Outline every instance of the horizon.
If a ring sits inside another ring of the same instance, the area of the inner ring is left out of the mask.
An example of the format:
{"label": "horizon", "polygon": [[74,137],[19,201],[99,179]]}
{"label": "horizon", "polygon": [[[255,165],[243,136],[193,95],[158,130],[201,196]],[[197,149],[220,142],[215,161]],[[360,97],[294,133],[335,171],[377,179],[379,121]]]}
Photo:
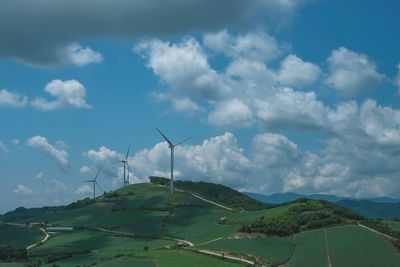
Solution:
{"label": "horizon", "polygon": [[390,0],[368,3],[364,1],[302,0],[203,1],[189,0],[184,4],[175,0],[144,5],[139,1],[118,0],[112,2],[93,0],[83,3],[77,0],[43,0],[33,3],[16,0],[5,0],[0,11],[0,120],[3,130],[0,134],[0,214],[21,207],[35,207],[63,205],[93,195],[91,185],[82,182],[95,177],[98,168],[103,167],[98,182],[106,192],[123,186],[123,165],[117,162],[124,158],[129,144],[131,149],[128,159],[131,183],[146,182],[150,175],[169,176],[169,146],[154,128],[159,128],[173,143],[194,136],[175,150],[175,176],[177,180],[186,178],[225,185],[236,190],[269,195],[276,193],[329,194],[341,197],[367,198],[382,197],[400,199],[400,65],[398,28],[400,20],[396,13],[400,6],[398,1]]}

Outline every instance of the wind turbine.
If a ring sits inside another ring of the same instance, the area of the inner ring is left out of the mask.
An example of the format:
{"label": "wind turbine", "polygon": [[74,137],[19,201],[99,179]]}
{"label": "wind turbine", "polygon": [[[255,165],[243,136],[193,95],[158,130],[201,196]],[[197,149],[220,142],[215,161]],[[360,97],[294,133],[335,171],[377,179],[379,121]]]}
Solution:
{"label": "wind turbine", "polygon": [[174,166],[174,150],[175,146],[177,146],[183,143],[192,138],[193,137],[189,137],[175,144],[170,141],[157,127],[156,129],[160,134],[167,142],[171,151],[171,158],[170,177],[170,186],[171,194],[174,194],[174,182],[173,178],[174,178],[173,174]]}
{"label": "wind turbine", "polygon": [[[124,175],[123,186],[126,187],[129,183],[129,169],[128,160],[130,148],[130,144],[128,147],[128,148],[125,158],[125,159],[118,161],[122,163],[123,163],[124,169]],[[126,178],[126,169],[128,169],[128,178]]]}
{"label": "wind turbine", "polygon": [[84,182],[93,183],[93,199],[95,199],[96,193],[96,184],[102,192],[104,192],[97,182],[97,179],[99,175],[101,168],[99,168],[97,173],[94,179],[90,180],[82,181]]}

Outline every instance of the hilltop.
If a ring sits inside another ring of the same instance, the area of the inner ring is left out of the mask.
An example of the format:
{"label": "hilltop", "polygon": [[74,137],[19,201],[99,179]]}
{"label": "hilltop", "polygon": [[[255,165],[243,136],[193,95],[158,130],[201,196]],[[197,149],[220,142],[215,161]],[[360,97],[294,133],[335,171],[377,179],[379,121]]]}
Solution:
{"label": "hilltop", "polygon": [[[358,225],[368,223],[360,215],[328,202],[304,199],[280,205],[267,205],[250,198],[230,188],[221,185],[201,182],[177,181],[175,196],[170,196],[168,185],[169,180],[161,177],[150,177],[150,183],[134,184],[105,194],[95,199],[84,199],[65,206],[30,209],[19,208],[2,216],[0,226],[0,252],[9,244],[14,249],[9,261],[19,261],[21,265],[40,261],[48,266],[109,266],[113,265],[126,266],[243,266],[253,263],[264,265],[319,266],[328,259],[325,247],[328,242],[334,266],[348,251],[356,253],[352,257],[356,265],[369,266],[368,262],[380,262],[382,266],[394,266],[400,259],[393,239],[393,244],[384,240],[381,235]],[[385,225],[380,222],[369,222],[368,226],[383,231],[388,235],[397,236],[397,224]],[[55,226],[73,227],[73,231],[57,232]],[[310,247],[315,249],[311,257],[306,252]],[[51,234],[45,229],[48,225],[53,226]],[[365,246],[364,241],[366,237],[372,243]],[[353,245],[348,247],[346,242]],[[27,253],[23,254],[27,247]]]}

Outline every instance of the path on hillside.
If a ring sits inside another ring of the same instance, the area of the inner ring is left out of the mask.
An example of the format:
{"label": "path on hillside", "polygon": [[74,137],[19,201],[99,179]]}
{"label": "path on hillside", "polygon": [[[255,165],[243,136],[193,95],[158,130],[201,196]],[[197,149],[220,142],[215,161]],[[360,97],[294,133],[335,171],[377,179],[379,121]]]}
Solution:
{"label": "path on hillside", "polygon": [[[92,229],[108,233],[116,234],[121,235],[125,235],[131,237],[139,237],[139,236],[133,233],[125,232],[110,230],[104,228],[96,227],[89,227]],[[162,239],[171,240],[184,243],[191,247],[195,245],[191,242],[187,240],[179,239],[171,237],[160,237],[157,239]],[[144,237],[140,237],[141,238],[146,238]]]}
{"label": "path on hillside", "polygon": [[378,231],[374,229],[361,224],[361,223],[358,222],[358,224],[357,222],[358,226],[362,227],[373,232],[383,236],[392,240],[396,240],[398,239],[393,237]]}
{"label": "path on hillside", "polygon": [[[225,259],[229,259],[233,261],[237,261],[248,264],[253,265],[254,265],[257,263],[250,260],[248,260],[244,258],[234,256],[224,253],[207,250],[199,249],[201,250],[193,249],[188,249],[196,252],[208,255],[216,256]],[[267,265],[261,265],[261,267],[267,267]],[[257,266],[259,266],[258,264]]]}
{"label": "path on hillside", "polygon": [[215,202],[211,200],[209,200],[197,194],[193,193],[190,192],[191,195],[199,199],[209,203],[220,207],[228,210],[233,211],[233,209],[220,204]]}
{"label": "path on hillside", "polygon": [[326,250],[328,263],[328,267],[332,267],[330,256],[328,246],[328,234],[326,228],[324,228],[325,236],[325,240]]}
{"label": "path on hillside", "polygon": [[36,243],[33,244],[25,248],[28,250],[29,250],[43,244],[44,243],[50,238],[50,236],[46,231],[46,230],[42,228],[38,228],[45,234],[45,236],[40,242]]}

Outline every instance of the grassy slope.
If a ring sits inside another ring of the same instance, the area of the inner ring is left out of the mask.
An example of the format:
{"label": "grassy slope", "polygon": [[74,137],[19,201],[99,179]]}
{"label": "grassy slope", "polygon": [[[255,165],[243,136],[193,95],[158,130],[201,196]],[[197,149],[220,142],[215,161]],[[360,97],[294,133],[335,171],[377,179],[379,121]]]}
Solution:
{"label": "grassy slope", "polygon": [[248,255],[262,258],[265,262],[276,265],[281,264],[287,262],[294,248],[294,244],[291,240],[287,238],[273,237],[264,237],[262,238],[232,239],[224,239],[220,240],[210,243],[198,246],[195,248],[205,249],[228,252],[232,252],[236,254],[246,254]]}
{"label": "grassy slope", "polygon": [[344,226],[342,227],[334,227],[328,229],[328,246],[331,259],[332,265],[336,267],[347,266],[362,266],[366,267],[373,266],[400,266],[400,253],[382,237],[366,229],[356,226]]}
{"label": "grassy slope", "polygon": [[327,266],[328,264],[326,250],[324,229],[319,229],[317,230],[306,231],[295,235],[293,241],[297,244],[294,252],[287,265],[290,267],[323,266]]}
{"label": "grassy slope", "polygon": [[185,250],[153,250],[155,251],[143,252],[136,255],[141,256],[147,257],[152,259],[156,262],[158,267],[175,267],[179,266],[202,267],[206,266],[209,267],[234,267],[245,266],[244,264],[236,263],[218,258],[216,258],[192,252]]}
{"label": "grassy slope", "polygon": [[4,224],[0,224],[0,245],[10,245],[18,247],[25,247],[34,243],[38,242],[43,239],[44,235],[39,229],[35,229],[23,228],[17,226],[13,226]]}
{"label": "grassy slope", "polygon": [[388,223],[393,230],[400,232],[400,221],[388,221]]}

